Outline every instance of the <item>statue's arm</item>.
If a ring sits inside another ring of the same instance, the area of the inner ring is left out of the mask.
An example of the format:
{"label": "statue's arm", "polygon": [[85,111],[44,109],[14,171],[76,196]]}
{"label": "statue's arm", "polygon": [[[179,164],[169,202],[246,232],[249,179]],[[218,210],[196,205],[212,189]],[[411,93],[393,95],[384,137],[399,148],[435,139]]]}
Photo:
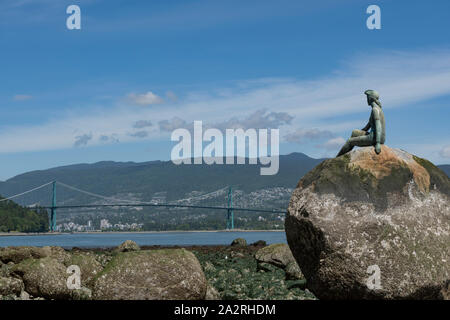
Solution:
{"label": "statue's arm", "polygon": [[380,115],[379,110],[375,109],[374,108],[373,113],[375,124],[375,143],[376,141],[375,150],[378,155],[381,151],[381,138],[382,130],[381,119]]}

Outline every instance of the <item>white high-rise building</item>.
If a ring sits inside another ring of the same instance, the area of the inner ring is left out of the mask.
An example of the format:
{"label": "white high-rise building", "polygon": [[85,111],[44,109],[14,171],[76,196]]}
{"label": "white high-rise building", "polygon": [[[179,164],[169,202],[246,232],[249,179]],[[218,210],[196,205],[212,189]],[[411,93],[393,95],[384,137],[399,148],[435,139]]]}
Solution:
{"label": "white high-rise building", "polygon": [[107,229],[111,227],[111,225],[107,219],[102,219],[100,222],[100,229]]}

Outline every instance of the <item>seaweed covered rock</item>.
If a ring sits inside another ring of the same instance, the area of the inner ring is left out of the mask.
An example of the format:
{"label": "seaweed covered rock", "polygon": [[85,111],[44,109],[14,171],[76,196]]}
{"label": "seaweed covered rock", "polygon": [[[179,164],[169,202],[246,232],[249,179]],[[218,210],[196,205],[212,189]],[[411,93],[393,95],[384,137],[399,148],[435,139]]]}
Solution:
{"label": "seaweed covered rock", "polygon": [[101,264],[96,260],[95,256],[91,253],[85,252],[87,253],[76,252],[69,257],[65,262],[65,266],[77,265],[80,269],[80,278],[82,287],[88,287],[88,288],[92,287],[93,283],[92,283],[97,274],[101,272],[103,268]]}
{"label": "seaweed covered rock", "polygon": [[237,238],[232,241],[231,246],[247,246],[247,241],[243,238]]}
{"label": "seaweed covered rock", "polygon": [[1,277],[0,275],[0,296],[3,295],[3,296],[10,295],[20,295],[20,294],[24,288],[24,286],[23,282],[19,279],[12,278],[6,277]]}
{"label": "seaweed covered rock", "polygon": [[62,262],[70,256],[63,248],[59,247],[52,247],[48,246],[44,247],[19,246],[17,247],[12,247],[0,248],[0,260],[4,263],[13,262],[11,263],[17,264],[27,259],[38,259],[48,257],[52,257],[61,262]]}
{"label": "seaweed covered rock", "polygon": [[206,293],[205,298],[205,300],[220,300],[220,295],[218,291],[212,286],[208,284]]}
{"label": "seaweed covered rock", "polygon": [[139,251],[140,249],[139,245],[135,242],[131,240],[127,240],[117,247],[116,251],[120,252],[124,252]]}
{"label": "seaweed covered rock", "polygon": [[294,280],[303,279],[304,277],[299,266],[287,244],[273,244],[266,247],[259,249],[255,254],[255,258],[257,261],[259,270],[271,270],[270,266],[275,266],[284,270],[286,274],[286,280]]}
{"label": "seaweed covered rock", "polygon": [[285,267],[286,279],[289,280],[299,280],[304,279],[304,276],[301,270],[296,261],[292,261]]}
{"label": "seaweed covered rock", "polygon": [[255,259],[260,263],[269,263],[276,266],[284,269],[288,264],[295,261],[295,260],[289,247],[287,244],[283,244],[273,244],[258,250],[255,254]]}
{"label": "seaweed covered rock", "polygon": [[263,240],[259,240],[255,242],[250,245],[257,247],[262,247],[267,246],[267,245],[266,241]]}
{"label": "seaweed covered rock", "polygon": [[27,259],[18,264],[13,267],[11,274],[17,278],[21,278],[25,286],[25,291],[36,297],[42,297],[46,299],[72,299],[72,293],[67,286],[67,278],[66,267],[56,259],[49,257],[38,259]]}
{"label": "seaweed covered rock", "polygon": [[31,258],[42,258],[48,256],[49,252],[47,252],[44,248],[24,246],[19,247],[12,247],[0,248],[0,259],[4,264],[11,262],[17,264],[24,260]]}
{"label": "seaweed covered rock", "polygon": [[200,263],[192,253],[184,249],[161,249],[154,250],[117,253],[100,273],[96,276],[93,291],[93,298],[100,300],[150,300],[181,299],[204,299],[207,291],[207,282]]}
{"label": "seaweed covered rock", "polygon": [[441,290],[446,280],[450,279],[450,208],[449,204],[450,181],[446,174],[431,163],[401,150],[382,146],[382,151],[378,156],[371,147],[359,148],[337,158],[325,160],[301,179],[291,197],[285,227],[289,246],[307,280],[308,288],[320,299],[345,299],[376,298],[393,299],[406,298],[421,299],[442,297]]}

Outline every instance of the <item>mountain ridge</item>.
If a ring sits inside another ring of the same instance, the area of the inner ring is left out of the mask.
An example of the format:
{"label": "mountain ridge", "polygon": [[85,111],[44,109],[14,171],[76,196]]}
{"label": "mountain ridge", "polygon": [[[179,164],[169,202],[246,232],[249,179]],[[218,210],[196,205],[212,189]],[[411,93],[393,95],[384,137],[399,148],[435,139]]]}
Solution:
{"label": "mountain ridge", "polygon": [[[140,162],[128,161],[123,161],[103,160],[98,162],[88,163],[77,163],[49,168],[45,169],[41,169],[24,172],[3,181],[0,180],[0,185],[8,182],[24,175],[32,174],[42,172],[65,170],[71,170],[91,168],[123,167],[141,166],[162,163],[170,163],[170,160],[156,160]],[[300,152],[294,152],[284,155],[280,155],[280,157],[293,157],[309,159],[320,160],[324,160],[327,158],[314,158]],[[435,165],[439,168],[445,172],[450,177],[450,164],[443,164],[441,165]],[[248,162],[248,158],[246,158],[246,163]],[[195,158],[191,158],[192,161]]]}
{"label": "mountain ridge", "polygon": [[[166,163],[171,163],[171,160],[156,160],[140,162],[128,161],[121,161],[103,160],[98,162],[88,163],[77,163],[49,168],[45,169],[41,169],[24,172],[3,181],[0,181],[0,183],[8,182],[24,175],[32,174],[40,172],[56,171],[61,170],[70,170],[92,168],[123,167],[127,167],[149,165],[153,164]],[[323,160],[326,158],[313,158],[303,153],[299,152],[294,152],[284,155],[280,155],[280,157],[294,157],[306,159]],[[249,157],[244,159],[248,162]],[[191,158],[192,163],[194,158]]]}
{"label": "mountain ridge", "polygon": [[[36,187],[54,180],[106,196],[112,196],[125,193],[139,194],[139,199],[149,201],[156,192],[168,192],[168,200],[175,200],[183,197],[193,191],[213,191],[231,185],[249,192],[262,188],[273,187],[285,187],[294,188],[299,178],[324,159],[316,159],[299,152],[280,156],[280,169],[278,175],[268,176],[261,176],[259,171],[261,164],[249,165],[246,158],[246,165],[205,165],[176,165],[169,161],[129,162],[123,162],[103,161],[91,164],[76,164],[28,172],[18,175],[0,183],[0,194],[4,196],[10,196]],[[21,204],[30,204],[31,199]]]}

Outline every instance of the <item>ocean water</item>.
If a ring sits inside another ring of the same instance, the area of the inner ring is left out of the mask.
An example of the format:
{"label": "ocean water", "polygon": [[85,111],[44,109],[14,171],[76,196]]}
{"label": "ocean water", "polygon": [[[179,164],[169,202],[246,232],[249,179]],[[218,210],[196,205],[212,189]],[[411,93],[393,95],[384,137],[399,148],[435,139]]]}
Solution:
{"label": "ocean water", "polygon": [[244,238],[249,244],[259,240],[265,240],[268,244],[279,243],[287,243],[286,236],[284,231],[277,232],[261,231],[250,232],[234,231],[219,231],[217,232],[172,232],[150,233],[108,233],[82,234],[84,233],[70,234],[38,235],[22,236],[0,236],[0,247],[13,246],[58,246],[70,249],[71,247],[90,248],[108,248],[117,246],[126,240],[132,240],[141,246],[158,245],[167,246],[214,245],[229,245],[235,238]]}

